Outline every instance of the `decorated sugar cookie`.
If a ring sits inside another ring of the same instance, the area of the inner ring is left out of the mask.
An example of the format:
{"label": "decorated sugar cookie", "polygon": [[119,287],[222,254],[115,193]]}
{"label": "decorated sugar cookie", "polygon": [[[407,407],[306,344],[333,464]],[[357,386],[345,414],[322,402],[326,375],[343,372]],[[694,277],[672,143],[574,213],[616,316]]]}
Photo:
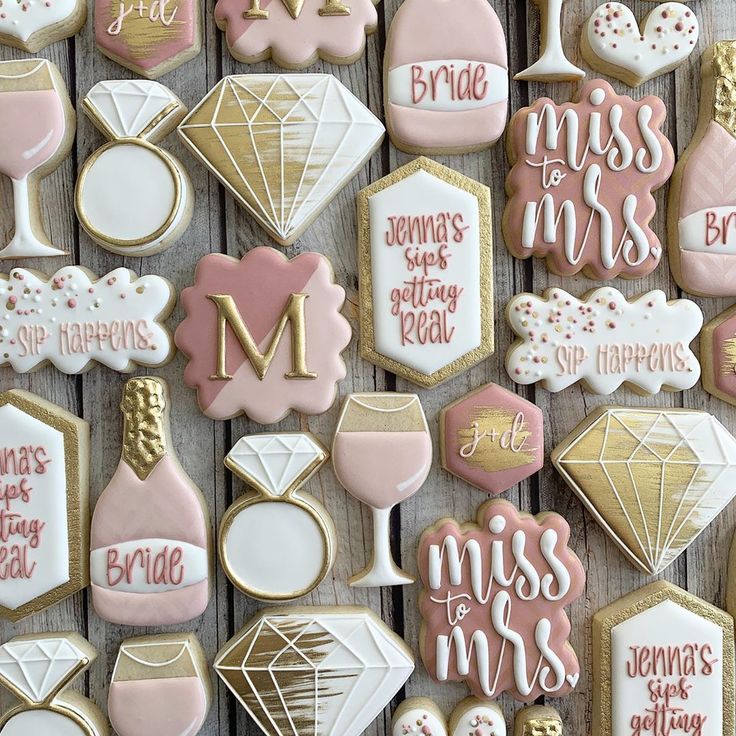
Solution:
{"label": "decorated sugar cookie", "polygon": [[[292,736],[295,723],[299,723],[303,732],[319,736],[360,736],[388,704],[410,676],[414,668],[414,657],[408,646],[369,609],[358,606],[268,608],[251,619],[237,635],[224,645],[215,658],[214,669],[254,721],[267,736]],[[264,668],[270,668],[279,677],[262,677]]]}
{"label": "decorated sugar cookie", "polygon": [[478,509],[477,523],[458,524],[454,519],[443,519],[424,531],[419,541],[418,562],[423,589],[420,599],[421,616],[420,647],[421,657],[431,677],[438,682],[465,680],[474,696],[493,700],[508,691],[517,701],[530,702],[543,695],[561,698],[576,686],[580,672],[577,658],[568,640],[571,625],[564,609],[582,594],[586,578],[583,566],[568,545],[570,531],[567,522],[557,514],[545,513],[533,516],[519,512],[510,502],[492,499]]}
{"label": "decorated sugar cookie", "polygon": [[358,60],[363,54],[367,36],[375,32],[378,25],[377,12],[373,0],[247,0],[216,0],[215,17],[218,27],[226,33],[227,45],[233,57],[244,63],[255,63],[272,58],[277,65],[289,69],[300,69],[310,66],[320,59],[336,64],[348,64]]}
{"label": "decorated sugar cookie", "polygon": [[494,347],[491,211],[490,190],[485,186],[429,159],[420,157],[360,191],[358,198],[361,326],[361,353],[364,358],[419,385],[432,387],[491,355]]}
{"label": "decorated sugar cookie", "polygon": [[630,561],[649,576],[661,573],[687,548],[736,495],[736,440],[716,418],[706,412],[686,409],[604,407],[592,411],[552,452],[551,461],[570,487]]}
{"label": "decorated sugar cookie", "polygon": [[174,452],[169,427],[169,399],[167,385],[161,378],[136,377],[126,383],[121,404],[124,419],[122,455],[114,475],[100,497],[94,511],[91,532],[91,563],[92,601],[98,616],[114,623],[141,626],[156,626],[182,623],[197,617],[206,609],[210,595],[211,553],[209,516],[203,496],[182,468]]}
{"label": "decorated sugar cookie", "polygon": [[671,583],[659,581],[632,593],[596,613],[593,618],[593,664],[594,672],[592,732],[600,736],[628,736],[639,733],[702,734],[731,734],[734,730],[734,623],[731,616]]}
{"label": "decorated sugar cookie", "polygon": [[[384,126],[343,84],[330,74],[251,74],[229,76],[217,84],[179,126],[179,134],[195,156],[217,177],[236,199],[280,245],[289,245],[295,241],[364,164],[382,142]],[[272,7],[280,4],[280,0],[271,0]]]}
{"label": "decorated sugar cookie", "polygon": [[411,153],[432,154],[465,152],[481,150],[494,144],[504,131],[508,112],[508,66],[505,34],[497,15],[487,0],[463,0],[451,3],[440,0],[406,0],[399,7],[390,26],[384,61],[386,122],[392,142],[400,149]]}
{"label": "decorated sugar cookie", "polygon": [[540,58],[525,70],[516,74],[514,78],[518,80],[545,82],[576,81],[585,77],[585,72],[570,62],[566,57],[562,46],[561,29],[564,0],[533,0],[540,10],[542,34]]}
{"label": "decorated sugar cookie", "polygon": [[536,705],[523,708],[516,713],[515,717],[514,736],[563,736],[563,724],[558,712],[553,707]]}
{"label": "decorated sugar cookie", "polygon": [[[45,59],[30,59],[19,61],[0,61],[0,172],[12,181],[15,231],[12,240],[0,250],[0,259],[65,255],[65,251],[52,245],[43,227],[39,190],[41,179],[58,168],[71,149],[75,135],[76,119],[63,78],[55,65]],[[28,11],[28,18],[44,10],[44,5],[61,7],[69,0],[49,0],[45,3],[38,0],[20,3],[11,0],[0,6],[0,31],[5,21],[6,13],[14,17],[16,13]]]}
{"label": "decorated sugar cookie", "polygon": [[736,101],[736,70],[733,63],[736,41],[721,41],[708,48],[702,57],[699,123],[692,140],[678,161],[671,183],[668,210],[669,255],[672,273],[679,286],[686,291],[703,296],[736,296],[736,185],[731,176],[736,161],[736,125],[732,114]]}
{"label": "decorated sugar cookie", "polygon": [[155,79],[187,62],[200,54],[202,40],[200,0],[95,0],[95,40],[101,52],[123,66],[148,79]]}
{"label": "decorated sugar cookie", "polygon": [[702,383],[705,390],[714,396],[736,406],[736,307],[731,307],[706,324],[701,333],[700,340],[700,353],[703,370]]}
{"label": "decorated sugar cookie", "polygon": [[173,287],[167,280],[158,276],[137,276],[128,269],[118,268],[99,279],[82,267],[66,266],[47,278],[37,272],[18,268],[0,276],[0,366],[9,365],[18,373],[28,372],[50,363],[65,374],[78,374],[89,369],[97,362],[120,372],[131,372],[138,366],[157,367],[166,364],[174,355],[173,341],[164,323],[174,307],[175,295]]}
{"label": "decorated sugar cookie", "polygon": [[448,722],[439,708],[433,701],[426,698],[410,698],[402,702],[395,712],[392,721],[392,736],[506,736],[506,726],[502,712],[496,704],[485,702],[471,696],[460,702],[453,711]]}
{"label": "decorated sugar cookie", "polygon": [[127,639],[121,645],[112,675],[108,699],[108,712],[117,736],[196,736],[202,727],[211,705],[211,683],[205,654],[195,634],[175,634],[153,635]]}
{"label": "decorated sugar cookie", "polygon": [[583,28],[581,46],[582,53],[588,64],[600,73],[618,78],[633,87],[639,86],[648,80],[671,71],[681,64],[696,48],[699,35],[699,25],[695,12],[683,3],[667,1],[650,10],[640,29],[630,8],[619,2],[605,2],[595,10]]}
{"label": "decorated sugar cookie", "polygon": [[89,474],[89,425],[83,420],[31,393],[18,389],[0,393],[0,497],[3,501],[0,516],[0,616],[15,622],[55,604],[85,588],[89,582],[88,558],[89,536],[88,478]]}
{"label": "decorated sugar cookie", "polygon": [[487,493],[499,494],[540,470],[544,460],[543,414],[539,407],[502,387],[491,383],[472,392],[442,409],[440,416],[440,434],[441,464],[444,469]]}
{"label": "decorated sugar cookie", "polygon": [[11,692],[21,703],[0,716],[0,735],[5,736],[28,736],[32,734],[47,736],[108,736],[109,731],[105,717],[96,705],[76,692],[66,692],[66,688],[92,664],[98,653],[80,634],[70,632],[18,635],[0,647],[0,684]]}
{"label": "decorated sugar cookie", "polygon": [[615,93],[611,85],[601,79],[585,83],[575,101],[558,105],[546,97],[513,115],[508,140],[508,153],[513,166],[505,181],[509,201],[504,213],[503,230],[508,249],[516,258],[544,257],[550,270],[562,277],[582,273],[592,279],[607,280],[617,277],[638,278],[647,275],[661,262],[662,244],[649,226],[656,209],[652,192],[667,182],[674,167],[674,150],[661,130],[667,111],[661,98],[650,96],[638,101]]}
{"label": "decorated sugar cookie", "polygon": [[335,283],[330,261],[318,253],[303,253],[290,260],[274,249],[260,246],[248,252],[241,261],[219,254],[206,255],[197,265],[194,285],[184,290],[180,299],[188,315],[176,330],[176,343],[189,360],[183,376],[187,385],[197,390],[200,407],[212,419],[227,419],[245,412],[254,422],[274,424],[293,410],[311,415],[324,413],[335,402],[337,382],[346,376],[345,364],[341,354],[351,340],[351,327],[341,313],[346,292]]}
{"label": "decorated sugar cookie", "polygon": [[0,4],[0,43],[34,54],[53,43],[75,35],[84,25],[87,15],[87,4],[82,0],[26,0],[22,2],[10,0]]}
{"label": "decorated sugar cookie", "polygon": [[139,80],[102,81],[95,85],[83,100],[82,105],[93,122],[110,141],[93,153],[82,166],[76,186],[75,201],[77,215],[86,232],[105,249],[124,256],[142,256],[157,253],[172,245],[188,226],[191,220],[194,195],[189,177],[178,159],[154,144],[173,130],[186,113],[186,109],[178,98],[158,82]]}
{"label": "decorated sugar cookie", "polygon": [[410,584],[415,579],[397,567],[392,558],[389,539],[391,508],[418,492],[429,474],[432,458],[432,441],[422,406],[416,394],[386,393],[350,393],[343,405],[333,440],[332,456],[334,469],[339,481],[352,496],[371,507],[373,514],[373,547],[372,560],[365,570],[353,576],[349,581],[350,585],[360,587],[374,587]]}
{"label": "decorated sugar cookie", "polygon": [[234,503],[226,512],[221,522],[219,545],[220,560],[229,579],[239,589],[250,596],[263,600],[290,600],[308,594],[327,576],[334,562],[336,550],[336,531],[332,519],[318,500],[299,488],[327,461],[328,451],[311,435],[304,433],[276,433],[245,436],[237,442],[225,459],[225,465],[248,484],[253,490]]}
{"label": "decorated sugar cookie", "polygon": [[661,390],[678,391],[693,388],[700,376],[700,364],[688,345],[699,334],[703,321],[702,311],[694,302],[684,299],[668,301],[663,291],[655,290],[628,300],[616,289],[604,287],[589,292],[579,299],[558,288],[547,289],[541,298],[532,294],[518,294],[507,304],[506,317],[517,338],[506,355],[506,368],[512,380],[524,385],[540,382],[550,392],[560,391],[580,381],[591,392],[604,395],[612,393],[624,384],[642,394],[656,394]]}

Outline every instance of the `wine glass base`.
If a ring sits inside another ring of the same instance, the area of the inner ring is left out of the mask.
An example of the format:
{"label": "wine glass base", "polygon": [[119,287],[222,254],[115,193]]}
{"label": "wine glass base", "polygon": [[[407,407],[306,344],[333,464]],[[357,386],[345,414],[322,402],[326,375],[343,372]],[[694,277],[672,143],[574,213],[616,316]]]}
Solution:
{"label": "wine glass base", "polygon": [[579,79],[583,79],[586,75],[585,71],[577,67],[566,59],[558,61],[554,64],[555,69],[551,72],[549,61],[542,57],[536,62],[524,70],[515,75],[513,79],[522,81],[526,80],[531,81],[547,82],[570,81]]}
{"label": "wine glass base", "polygon": [[44,243],[35,238],[25,237],[16,235],[7,246],[0,251],[0,259],[39,257],[46,257],[63,256],[68,254],[67,252]]}
{"label": "wine glass base", "polygon": [[368,568],[361,572],[351,577],[348,582],[351,587],[385,587],[414,584],[415,578],[409,575],[395,566],[393,570],[387,570]]}

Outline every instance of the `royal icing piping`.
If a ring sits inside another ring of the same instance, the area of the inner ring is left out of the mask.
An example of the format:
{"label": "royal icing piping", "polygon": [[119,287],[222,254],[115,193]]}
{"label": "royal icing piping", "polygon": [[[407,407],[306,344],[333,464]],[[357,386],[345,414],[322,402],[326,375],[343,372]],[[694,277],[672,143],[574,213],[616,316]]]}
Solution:
{"label": "royal icing piping", "polygon": [[586,577],[581,563],[567,546],[570,530],[564,519],[553,512],[535,517],[519,513],[511,503],[494,499],[479,508],[477,525],[467,524],[461,528],[454,520],[445,519],[424,532],[419,542],[418,565],[424,591],[419,601],[423,625],[420,644],[422,658],[431,676],[438,682],[464,680],[478,698],[496,698],[507,691],[516,699],[527,702],[543,695],[564,696],[576,686],[580,670],[576,655],[567,641],[571,626],[564,609],[582,594]]}
{"label": "royal icing piping", "polygon": [[[294,723],[305,723],[315,736],[360,736],[384,708],[409,677],[414,669],[413,658],[408,648],[375,614],[362,607],[347,608],[306,607],[291,612],[287,609],[267,609],[254,618],[219,651],[214,663],[215,670],[258,726],[267,734],[286,736],[294,733]],[[285,655],[291,664],[276,678],[265,678],[258,676],[271,664],[276,665]],[[318,675],[319,687],[315,689],[315,670]],[[287,650],[283,647],[285,640],[291,643]],[[320,716],[329,712],[329,718]]]}
{"label": "royal icing piping", "polygon": [[376,7],[371,0],[259,0],[218,0],[215,6],[215,17],[218,27],[226,32],[228,48],[233,56],[244,63],[250,63],[272,57],[278,65],[292,69],[309,66],[320,58],[329,60],[333,63],[350,63],[363,53],[367,35],[375,31],[378,24]]}
{"label": "royal icing piping", "polygon": [[587,42],[600,69],[616,77],[623,71],[624,77],[639,80],[647,80],[673,68],[686,59],[697,46],[699,34],[699,24],[695,13],[684,4],[676,2],[665,2],[655,7],[648,15],[642,31],[639,26],[630,8],[620,2],[606,2],[598,7],[590,17],[583,31],[587,36]]}
{"label": "royal icing piping", "polygon": [[[55,25],[62,24],[79,11],[79,0],[26,0],[19,2],[12,0],[7,0],[0,5],[0,37],[5,36],[18,41],[24,48],[36,33],[50,33],[55,37],[49,40],[57,40],[52,30]],[[34,43],[34,48],[38,45]]]}
{"label": "royal icing piping", "polygon": [[[382,141],[384,126],[343,84],[330,74],[253,74],[229,76],[217,84],[179,126],[179,134],[194,153],[280,245],[288,245],[296,240],[357,171]],[[241,126],[242,136],[225,135],[235,121]]]}
{"label": "royal icing piping", "polygon": [[126,268],[119,268],[98,279],[81,267],[69,266],[61,269],[47,279],[25,269],[13,269],[8,276],[0,274],[0,365],[8,364],[18,373],[29,372],[47,361],[66,374],[80,373],[95,361],[121,372],[132,371],[136,365],[154,367],[167,363],[175,347],[163,323],[173,307],[173,288],[169,282],[158,276],[137,276]]}
{"label": "royal icing piping", "polygon": [[507,189],[511,195],[504,216],[504,231],[507,247],[517,258],[546,257],[551,270],[563,276],[573,275],[581,271],[596,279],[607,280],[621,275],[632,278],[648,275],[658,264],[662,254],[661,244],[648,225],[655,212],[655,200],[650,193],[668,181],[674,165],[674,153],[671,145],[660,129],[665,119],[666,109],[661,99],[651,96],[639,101],[617,95],[609,84],[601,80],[594,80],[583,85],[578,101],[558,105],[545,97],[516,114],[512,121],[510,144],[514,164],[507,178]]}
{"label": "royal icing piping", "polygon": [[474,149],[492,145],[502,134],[506,124],[509,90],[507,52],[504,30],[493,8],[484,0],[463,0],[449,4],[444,0],[407,0],[399,8],[392,22],[386,47],[385,62],[388,69],[386,118],[392,141],[400,147],[426,153],[439,150]]}
{"label": "royal icing piping", "polygon": [[699,333],[703,323],[702,311],[693,301],[682,299],[668,301],[663,291],[655,290],[628,300],[616,289],[603,286],[579,299],[558,288],[548,289],[541,298],[532,294],[522,294],[512,298],[507,307],[507,319],[518,339],[507,352],[506,365],[509,377],[523,385],[539,382],[549,391],[558,392],[581,380],[591,392],[609,395],[625,383],[653,395],[663,388],[676,391],[691,388],[700,378],[700,364],[688,345]]}

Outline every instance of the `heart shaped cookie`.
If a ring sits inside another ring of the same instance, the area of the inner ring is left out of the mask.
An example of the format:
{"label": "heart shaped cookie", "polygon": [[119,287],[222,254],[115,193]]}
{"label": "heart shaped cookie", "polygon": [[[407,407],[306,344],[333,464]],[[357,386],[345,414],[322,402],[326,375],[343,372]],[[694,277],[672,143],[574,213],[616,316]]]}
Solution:
{"label": "heart shaped cookie", "polygon": [[392,736],[465,736],[469,734],[476,736],[506,736],[507,732],[506,725],[500,708],[494,704],[486,702],[474,697],[469,697],[460,702],[453,711],[448,721],[434,701],[426,698],[411,698],[406,700],[397,708],[392,721]]}
{"label": "heart shaped cookie", "polygon": [[699,34],[699,22],[694,12],[684,4],[677,2],[664,2],[653,9],[647,16],[641,30],[630,8],[620,2],[606,2],[597,8],[583,28],[581,46],[583,56],[591,67],[600,72],[621,80],[630,86],[635,87],[652,78],[668,72],[680,65],[695,49]]}

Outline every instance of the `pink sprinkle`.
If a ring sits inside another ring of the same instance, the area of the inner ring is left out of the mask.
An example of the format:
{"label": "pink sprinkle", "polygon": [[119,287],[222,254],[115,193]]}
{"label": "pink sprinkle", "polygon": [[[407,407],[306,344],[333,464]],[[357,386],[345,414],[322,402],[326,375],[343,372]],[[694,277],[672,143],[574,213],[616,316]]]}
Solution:
{"label": "pink sprinkle", "polygon": [[68,307],[72,309],[76,308],[77,304],[77,303],[76,299],[72,299],[69,299],[67,303]]}
{"label": "pink sprinkle", "polygon": [[126,299],[126,295],[127,296],[125,293],[121,293],[120,296],[121,299]]}
{"label": "pink sprinkle", "polygon": [[15,296],[10,296],[8,302],[13,305],[17,303],[17,297]]}

